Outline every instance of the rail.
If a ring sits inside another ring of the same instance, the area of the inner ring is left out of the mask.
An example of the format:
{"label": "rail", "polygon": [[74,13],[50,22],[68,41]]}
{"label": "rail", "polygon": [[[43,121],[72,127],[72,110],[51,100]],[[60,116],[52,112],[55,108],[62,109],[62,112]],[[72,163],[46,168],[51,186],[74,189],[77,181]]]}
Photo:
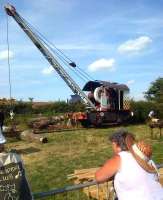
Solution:
{"label": "rail", "polygon": [[[69,200],[67,199],[82,200],[80,199],[84,200],[91,199],[91,197],[89,195],[89,190],[91,186],[95,186],[94,190],[96,191],[96,195],[95,193],[94,196],[96,199],[100,199],[100,195],[99,193],[101,184],[99,184],[95,181],[91,181],[93,182],[89,182],[82,184],[75,185],[63,187],[63,188],[51,190],[46,192],[34,193],[33,195],[35,200],[36,199],[42,199],[48,197],[52,197],[49,199],[56,199],[58,194],[59,199],[64,199]],[[105,199],[108,200],[114,199],[115,195],[113,185],[111,188],[108,181],[107,183],[106,181],[106,185],[107,191],[106,189]],[[81,189],[87,189],[88,193],[88,195],[87,196],[82,193],[81,194]],[[74,190],[75,192],[70,194],[70,192],[73,192]]]}
{"label": "rail", "polygon": [[[97,200],[100,199],[99,192],[100,184],[99,184],[95,181],[91,181],[93,182],[89,182],[82,184],[67,186],[62,188],[50,190],[51,191],[43,192],[33,193],[34,199],[42,199],[48,197],[52,197],[49,199],[56,199],[57,194],[58,195],[62,195],[63,193],[63,196],[57,199],[63,200],[61,199],[66,199],[66,200],[70,199],[79,200],[84,199],[82,200],[92,199],[88,196],[82,196],[80,199],[80,190],[86,188],[88,189],[88,194],[89,192],[89,188],[92,186],[96,186],[96,198]],[[116,199],[116,195],[115,195],[113,186],[111,187],[109,186],[108,182],[106,182],[106,186],[108,189],[107,191],[106,189],[105,199],[108,200],[112,200]],[[69,193],[73,191],[77,191],[79,192],[75,194],[71,194],[71,196],[69,199]],[[163,168],[163,164],[157,164],[157,168]]]}

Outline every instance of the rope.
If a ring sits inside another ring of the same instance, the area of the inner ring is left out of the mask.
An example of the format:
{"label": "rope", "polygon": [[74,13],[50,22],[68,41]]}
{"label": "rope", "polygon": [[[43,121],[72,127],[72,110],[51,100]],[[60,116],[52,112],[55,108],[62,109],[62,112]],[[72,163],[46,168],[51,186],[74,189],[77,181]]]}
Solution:
{"label": "rope", "polygon": [[7,39],[6,37],[7,43],[7,57],[8,71],[8,76],[9,88],[9,92],[10,106],[10,119],[12,120],[14,116],[13,110],[12,97],[12,86],[11,77],[11,73],[10,58],[10,52],[9,37],[9,28],[8,23],[9,25],[8,20],[8,15],[6,15],[7,23]]}
{"label": "rope", "polygon": [[[56,55],[59,59],[71,69],[71,71],[74,71],[74,73],[78,75],[83,81],[84,79],[88,81],[90,80],[94,80],[94,78],[93,78],[87,73],[78,66],[75,67],[75,69],[73,67],[73,70],[72,70],[71,63],[74,63],[76,65],[67,55],[48,40],[47,41],[46,37],[42,34],[32,25],[22,17],[22,18],[26,23],[28,26],[29,27],[35,31],[35,33],[40,40]],[[76,68],[76,73],[75,70]]]}
{"label": "rope", "polygon": [[9,39],[9,33],[8,35],[9,30],[8,25],[8,15],[7,17],[7,56],[8,70],[8,74],[9,88],[9,97],[11,100],[12,96],[12,90],[11,77],[11,73],[10,58],[9,59],[10,54],[9,56],[10,52]]}
{"label": "rope", "polygon": [[[75,74],[79,76],[83,81],[84,79],[88,81],[88,80],[92,79],[90,80],[95,80],[83,70],[77,66],[74,68],[70,67],[72,62],[73,63],[76,65],[73,61],[66,56],[63,52],[54,45],[47,40],[43,35],[39,33],[40,35],[39,37],[42,42],[55,54],[56,54],[57,57],[65,64],[72,70],[70,71],[74,71]],[[57,50],[54,50],[55,49]],[[60,53],[62,54],[59,54]]]}

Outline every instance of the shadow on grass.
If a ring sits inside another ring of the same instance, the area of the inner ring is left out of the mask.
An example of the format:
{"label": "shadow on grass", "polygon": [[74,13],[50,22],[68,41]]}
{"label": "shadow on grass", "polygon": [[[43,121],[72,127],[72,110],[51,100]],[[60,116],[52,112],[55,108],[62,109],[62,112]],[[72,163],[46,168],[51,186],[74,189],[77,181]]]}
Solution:
{"label": "shadow on grass", "polygon": [[25,155],[37,152],[41,151],[40,150],[40,149],[33,147],[28,147],[30,148],[18,149],[15,151],[19,154],[25,154]]}

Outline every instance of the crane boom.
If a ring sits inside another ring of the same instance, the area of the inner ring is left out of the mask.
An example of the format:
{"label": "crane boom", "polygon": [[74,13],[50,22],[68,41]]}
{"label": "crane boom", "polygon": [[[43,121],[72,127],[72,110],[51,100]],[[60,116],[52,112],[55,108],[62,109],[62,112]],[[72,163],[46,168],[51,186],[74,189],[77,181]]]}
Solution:
{"label": "crane boom", "polygon": [[96,108],[94,104],[90,101],[86,94],[82,91],[78,85],[70,76],[56,59],[53,55],[48,49],[42,42],[39,38],[31,29],[26,23],[24,19],[17,13],[15,8],[12,5],[8,4],[5,7],[6,13],[14,18],[14,19],[22,29],[28,36],[32,41],[36,47],[37,47],[47,60],[57,72],[60,76],[66,83],[74,93],[75,94],[79,95],[84,102],[90,107],[95,110],[96,110]]}

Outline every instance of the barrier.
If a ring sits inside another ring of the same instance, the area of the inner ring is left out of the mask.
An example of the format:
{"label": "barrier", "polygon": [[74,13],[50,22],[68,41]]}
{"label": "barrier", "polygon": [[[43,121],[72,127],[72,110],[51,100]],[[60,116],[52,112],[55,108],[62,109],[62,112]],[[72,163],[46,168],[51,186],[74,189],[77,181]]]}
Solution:
{"label": "barrier", "polygon": [[[99,184],[95,181],[91,181],[93,182],[89,182],[82,184],[74,185],[52,190],[45,192],[43,192],[33,193],[34,199],[41,199],[49,197],[53,197],[50,199],[56,199],[57,194],[58,195],[63,196],[59,199],[74,200],[79,200],[83,199],[84,200],[91,199],[88,194],[87,196],[85,195],[84,197],[80,198],[80,191],[85,188],[87,188],[89,194],[89,189],[91,186],[95,186],[97,188],[96,199],[98,200],[102,200],[99,195],[100,187],[101,184]],[[106,190],[106,192],[105,196],[106,196],[105,200],[115,200],[116,198],[116,196],[114,192],[114,188],[110,186],[109,182],[106,182],[106,187],[107,185],[108,190]],[[163,168],[163,164],[157,164],[157,167],[158,169]],[[71,192],[76,192],[73,194],[68,194]],[[161,175],[163,175],[162,173]]]}

